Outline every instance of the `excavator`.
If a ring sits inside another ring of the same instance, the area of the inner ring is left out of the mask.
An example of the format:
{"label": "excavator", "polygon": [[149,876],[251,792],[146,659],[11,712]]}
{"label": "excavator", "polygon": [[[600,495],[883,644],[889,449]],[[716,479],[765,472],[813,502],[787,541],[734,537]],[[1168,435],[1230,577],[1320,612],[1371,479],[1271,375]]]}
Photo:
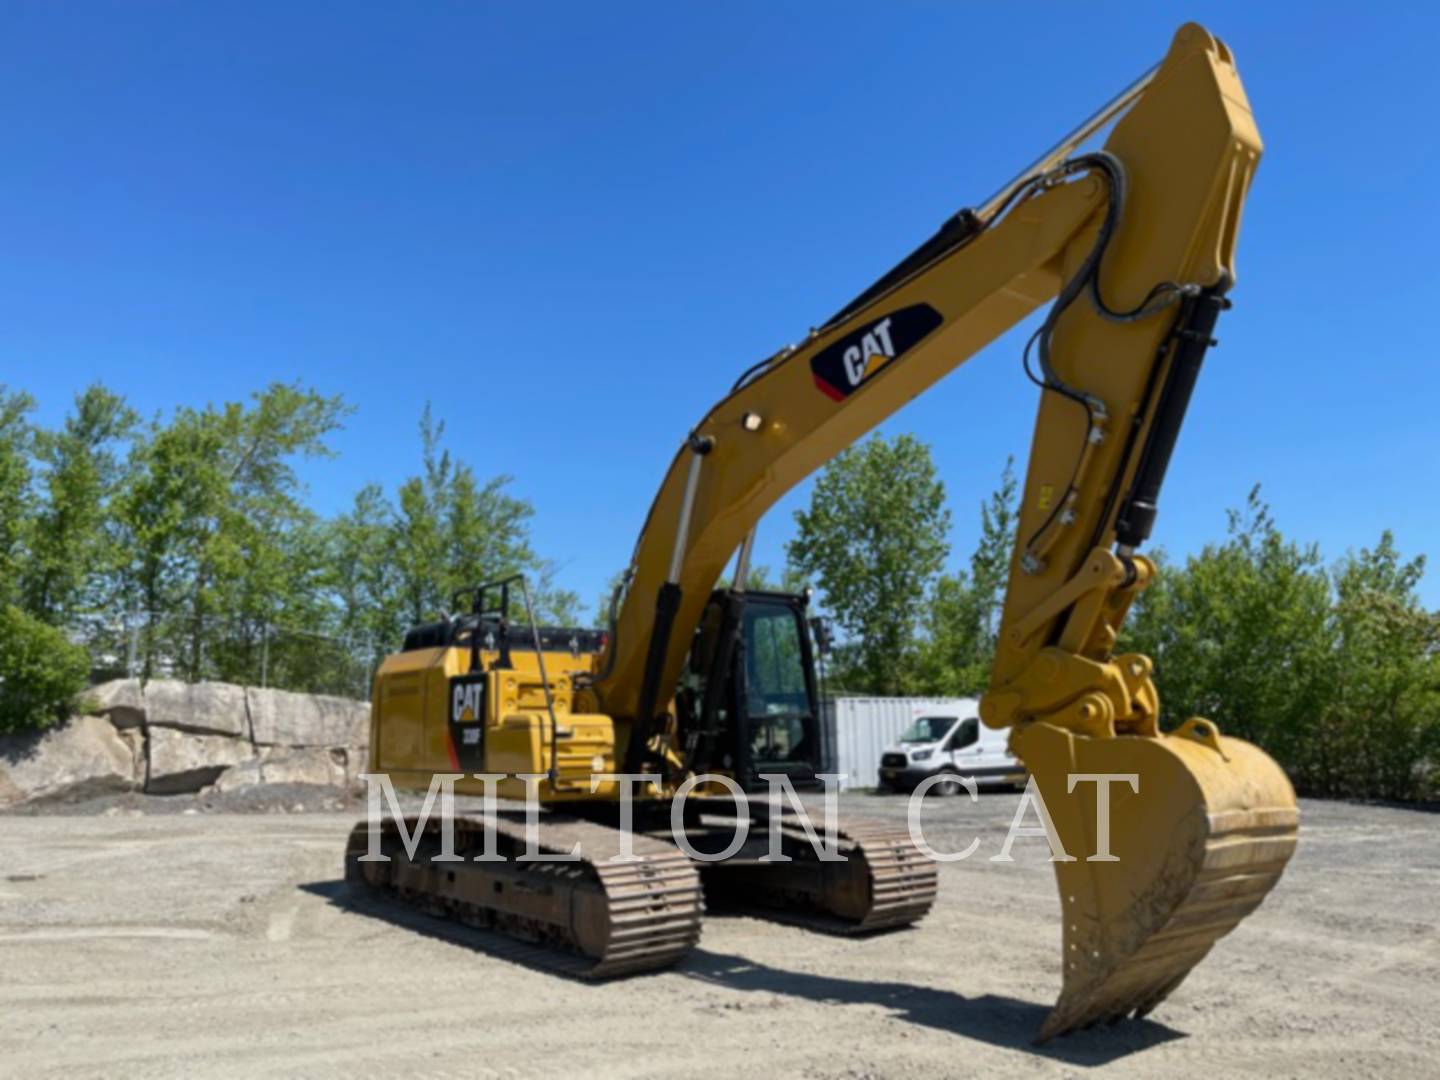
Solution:
{"label": "excavator", "polygon": [[[357,826],[346,847],[347,880],[488,930],[520,959],[592,979],[675,965],[698,942],[704,905],[726,904],[830,933],[869,933],[913,925],[936,898],[937,868],[903,827],[840,818],[830,858],[819,858],[792,799],[735,799],[778,777],[800,792],[826,767],[806,597],[745,588],[756,525],[782,494],[1048,301],[1023,357],[1040,399],[989,688],[979,704],[982,723],[1008,733],[1050,816],[1062,923],[1062,990],[1039,1038],[1149,1013],[1274,887],[1297,843],[1298,813],[1292,786],[1272,758],[1197,717],[1164,731],[1151,659],[1116,649],[1126,612],[1157,575],[1145,554],[1168,465],[1220,314],[1229,307],[1242,208],[1262,147],[1230,49],[1198,24],[1179,29],[1164,59],[988,199],[947,219],[937,232],[805,338],[747,369],[681,443],[659,488],[602,631],[539,626],[523,577],[478,586],[452,598],[456,614],[412,630],[375,676],[369,767],[401,789],[427,791],[437,774],[461,774],[455,793],[484,797],[483,810],[455,814],[452,859],[434,819],[413,816]],[[498,801],[528,798],[544,807],[528,821]],[[765,858],[764,841],[777,837],[784,857]],[[627,801],[622,776],[643,778]]]}

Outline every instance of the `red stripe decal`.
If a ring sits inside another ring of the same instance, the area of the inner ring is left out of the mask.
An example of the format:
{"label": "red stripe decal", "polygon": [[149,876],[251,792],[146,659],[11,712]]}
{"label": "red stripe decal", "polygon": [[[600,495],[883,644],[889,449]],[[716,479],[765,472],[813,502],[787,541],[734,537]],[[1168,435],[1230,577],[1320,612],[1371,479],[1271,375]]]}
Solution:
{"label": "red stripe decal", "polygon": [[839,402],[844,400],[845,395],[822,378],[817,374],[813,375],[816,386],[824,393],[833,400]]}

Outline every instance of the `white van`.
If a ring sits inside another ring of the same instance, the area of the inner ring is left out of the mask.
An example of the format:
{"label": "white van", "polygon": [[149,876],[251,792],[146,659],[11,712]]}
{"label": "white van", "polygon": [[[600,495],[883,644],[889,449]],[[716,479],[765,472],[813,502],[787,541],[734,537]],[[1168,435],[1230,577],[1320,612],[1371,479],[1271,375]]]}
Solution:
{"label": "white van", "polygon": [[972,705],[961,713],[946,713],[933,707],[918,706],[913,724],[882,754],[879,773],[882,790],[912,790],[923,780],[940,772],[948,777],[934,783],[929,790],[934,794],[953,795],[965,790],[957,777],[972,777],[977,786],[994,785],[1016,785],[1024,782],[1025,769],[1008,749],[1008,731],[991,729],[981,723]]}

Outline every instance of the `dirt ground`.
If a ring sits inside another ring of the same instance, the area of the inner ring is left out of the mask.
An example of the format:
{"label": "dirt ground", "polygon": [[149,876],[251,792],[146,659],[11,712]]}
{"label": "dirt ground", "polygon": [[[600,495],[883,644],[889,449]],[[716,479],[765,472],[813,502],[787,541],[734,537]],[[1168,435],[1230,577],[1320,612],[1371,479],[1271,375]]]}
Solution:
{"label": "dirt ground", "polygon": [[[416,914],[382,914],[351,896],[338,880],[340,850],[359,809],[340,812],[237,812],[151,813],[143,800],[101,807],[98,813],[0,819],[0,1076],[457,1077],[754,1075],[818,1078],[1092,1075],[1266,1077],[1440,1076],[1440,816],[1419,811],[1306,801],[1299,854],[1267,904],[1219,946],[1152,1018],[1035,1047],[1029,1044],[1059,987],[1059,910],[1043,840],[1020,838],[1011,864],[992,863],[1017,802],[1009,794],[947,800],[926,814],[927,832],[937,848],[957,850],[979,832],[983,846],[975,858],[941,868],[941,900],[920,928],[865,940],[836,939],[748,918],[710,916],[699,949],[679,969],[594,987],[487,956],[480,936]],[[842,799],[843,813],[904,817],[904,798],[857,795]]]}

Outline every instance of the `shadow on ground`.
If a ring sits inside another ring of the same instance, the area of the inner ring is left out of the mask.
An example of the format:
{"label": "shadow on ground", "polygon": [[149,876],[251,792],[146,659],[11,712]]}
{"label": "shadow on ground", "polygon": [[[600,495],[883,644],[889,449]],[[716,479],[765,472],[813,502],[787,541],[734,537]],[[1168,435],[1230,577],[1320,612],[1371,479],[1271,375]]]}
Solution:
{"label": "shadow on ground", "polygon": [[1110,1027],[1093,1029],[1037,1046],[1033,1040],[1050,1008],[1044,1004],[991,994],[970,998],[951,991],[910,984],[851,979],[777,968],[742,957],[715,953],[697,948],[677,971],[684,976],[736,990],[781,994],[812,1002],[879,1006],[908,1021],[948,1033],[1082,1066],[1099,1066],[1185,1035],[1148,1019],[1134,1020]]}
{"label": "shadow on ground", "polygon": [[[880,1007],[907,1021],[947,1033],[1080,1066],[1099,1066],[1184,1036],[1181,1032],[1148,1019],[1132,1020],[1114,1026],[1081,1032],[1039,1046],[1032,1042],[1050,1008],[1045,1004],[992,994],[971,998],[946,990],[903,983],[851,979],[778,968],[741,957],[697,948],[673,971],[680,976],[736,991],[786,995],[810,1002]],[[561,972],[550,971],[533,950],[492,932],[475,929],[389,900],[337,880],[307,883],[298,887],[339,908],[385,922],[402,929],[541,970],[572,982],[577,980]]]}

